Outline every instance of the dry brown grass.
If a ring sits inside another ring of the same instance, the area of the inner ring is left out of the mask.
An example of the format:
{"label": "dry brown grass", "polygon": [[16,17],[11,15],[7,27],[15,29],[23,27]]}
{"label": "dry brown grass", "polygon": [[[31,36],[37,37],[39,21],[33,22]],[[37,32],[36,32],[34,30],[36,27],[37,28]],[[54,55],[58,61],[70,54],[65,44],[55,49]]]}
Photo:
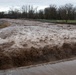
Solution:
{"label": "dry brown grass", "polygon": [[8,22],[3,22],[1,23],[0,24],[0,28],[4,28],[10,26],[10,23]]}
{"label": "dry brown grass", "polygon": [[38,48],[40,49],[32,47],[30,49],[24,48],[26,49],[14,49],[10,51],[6,51],[2,49],[4,48],[0,48],[0,69],[4,69],[13,67],[17,67],[24,66],[28,65],[41,63],[50,61],[63,59],[73,57],[71,56],[76,56],[76,43],[62,43],[64,44],[60,47],[56,46],[46,46],[43,48]]}

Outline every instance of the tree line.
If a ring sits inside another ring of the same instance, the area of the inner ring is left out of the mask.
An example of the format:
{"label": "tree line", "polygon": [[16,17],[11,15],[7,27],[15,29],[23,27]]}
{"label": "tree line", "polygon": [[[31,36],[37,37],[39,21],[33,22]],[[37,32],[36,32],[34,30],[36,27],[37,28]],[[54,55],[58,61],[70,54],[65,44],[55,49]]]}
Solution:
{"label": "tree line", "polygon": [[5,18],[18,19],[16,18],[20,19],[18,18],[32,19],[45,19],[58,20],[67,20],[65,19],[70,20],[75,20],[76,18],[76,7],[71,4],[65,4],[65,5],[57,7],[55,6],[57,5],[50,5],[50,6],[45,8],[42,10],[37,10],[37,8],[33,8],[35,7],[28,5],[30,6],[23,6],[22,5],[21,10],[17,9],[11,9],[7,12],[9,13],[4,12],[0,12],[0,18]]}

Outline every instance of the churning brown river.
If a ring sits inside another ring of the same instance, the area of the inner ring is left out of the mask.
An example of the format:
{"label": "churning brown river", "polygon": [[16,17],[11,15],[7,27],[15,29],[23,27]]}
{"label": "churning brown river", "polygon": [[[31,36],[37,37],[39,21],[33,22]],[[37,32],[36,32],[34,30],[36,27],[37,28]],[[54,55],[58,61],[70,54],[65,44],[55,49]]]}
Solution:
{"label": "churning brown river", "polygon": [[67,61],[53,64],[48,64],[50,63],[47,64],[34,66],[28,67],[19,68],[15,69],[7,70],[2,70],[0,71],[0,75],[76,75],[76,60],[70,60],[72,61]]}

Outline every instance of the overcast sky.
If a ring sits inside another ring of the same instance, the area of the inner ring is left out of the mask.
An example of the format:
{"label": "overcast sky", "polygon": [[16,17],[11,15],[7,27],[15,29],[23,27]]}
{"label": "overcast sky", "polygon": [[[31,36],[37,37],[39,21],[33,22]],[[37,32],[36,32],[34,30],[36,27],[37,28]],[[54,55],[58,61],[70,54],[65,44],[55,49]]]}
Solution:
{"label": "overcast sky", "polygon": [[76,0],[0,0],[0,11],[5,11],[12,7],[17,7],[15,8],[20,7],[23,5],[29,5],[38,6],[38,9],[41,9],[39,8],[43,9],[45,7],[49,6],[51,4],[56,4],[58,6],[63,5],[67,3],[73,3],[71,4],[76,5]]}

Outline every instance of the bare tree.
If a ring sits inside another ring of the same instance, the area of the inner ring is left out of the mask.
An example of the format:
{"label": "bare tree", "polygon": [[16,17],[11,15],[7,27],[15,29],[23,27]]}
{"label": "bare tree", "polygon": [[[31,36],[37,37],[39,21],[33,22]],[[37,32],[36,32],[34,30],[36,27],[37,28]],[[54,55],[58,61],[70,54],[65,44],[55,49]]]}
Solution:
{"label": "bare tree", "polygon": [[47,19],[56,19],[57,14],[57,10],[56,5],[49,5],[51,6],[44,9],[45,17]]}
{"label": "bare tree", "polygon": [[75,10],[72,4],[65,4],[64,6],[60,6],[58,10],[58,13],[61,19],[66,20],[66,23],[68,19],[69,20],[74,19],[74,16]]}

